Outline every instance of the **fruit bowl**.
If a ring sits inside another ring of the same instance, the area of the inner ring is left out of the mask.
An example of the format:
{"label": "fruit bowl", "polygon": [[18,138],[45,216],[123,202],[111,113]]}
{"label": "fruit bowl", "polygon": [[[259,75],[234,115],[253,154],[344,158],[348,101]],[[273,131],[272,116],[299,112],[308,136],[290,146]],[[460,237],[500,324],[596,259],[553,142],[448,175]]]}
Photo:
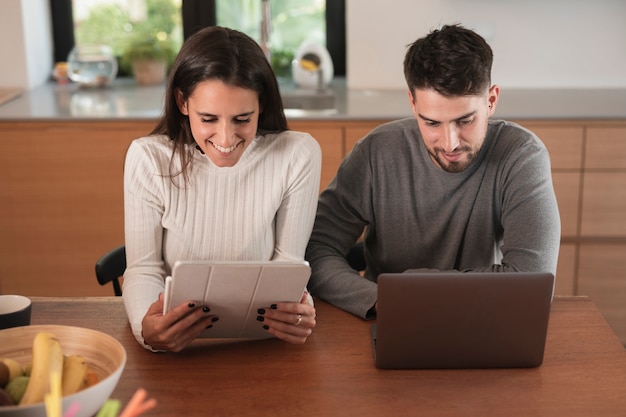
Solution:
{"label": "fruit bowl", "polygon": [[[96,414],[110,396],[118,382],[126,362],[126,352],[122,345],[114,338],[101,332],[86,328],[56,325],[32,325],[0,330],[0,358],[13,358],[23,365],[28,364],[32,359],[33,340],[38,332],[50,332],[58,337],[64,355],[75,354],[82,355],[88,365],[98,376],[99,381],[95,384],[76,393],[62,398],[63,413],[76,403],[80,406],[75,417],[90,417]],[[0,417],[47,417],[44,402],[38,404],[17,406],[0,406]]]}

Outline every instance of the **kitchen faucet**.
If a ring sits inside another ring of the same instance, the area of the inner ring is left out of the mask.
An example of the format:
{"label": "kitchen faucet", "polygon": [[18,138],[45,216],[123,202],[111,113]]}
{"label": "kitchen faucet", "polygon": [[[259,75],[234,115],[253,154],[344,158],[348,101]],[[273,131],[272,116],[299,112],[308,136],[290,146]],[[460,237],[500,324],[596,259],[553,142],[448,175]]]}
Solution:
{"label": "kitchen faucet", "polygon": [[261,36],[260,45],[268,61],[271,62],[270,43],[269,38],[271,30],[271,11],[270,7],[269,0],[262,0],[262,8],[261,29],[260,27]]}

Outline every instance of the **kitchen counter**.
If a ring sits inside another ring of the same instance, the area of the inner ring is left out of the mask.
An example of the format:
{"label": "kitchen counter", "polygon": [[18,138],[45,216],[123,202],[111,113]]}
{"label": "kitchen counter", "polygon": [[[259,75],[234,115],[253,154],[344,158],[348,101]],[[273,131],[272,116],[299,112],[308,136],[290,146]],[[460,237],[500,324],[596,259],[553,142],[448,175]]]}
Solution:
{"label": "kitchen counter", "polygon": [[[152,120],[159,117],[163,108],[165,85],[149,86],[137,86],[133,79],[118,79],[111,86],[102,89],[80,88],[74,84],[60,85],[49,83],[21,94],[0,105],[0,121],[49,121],[88,120]],[[502,89],[495,117],[509,119],[603,119],[626,119],[626,89]],[[389,120],[411,116],[406,90],[359,90],[347,89],[345,79],[337,79],[330,85],[336,96],[336,108],[329,110],[305,111],[290,108],[285,111],[289,120]]]}

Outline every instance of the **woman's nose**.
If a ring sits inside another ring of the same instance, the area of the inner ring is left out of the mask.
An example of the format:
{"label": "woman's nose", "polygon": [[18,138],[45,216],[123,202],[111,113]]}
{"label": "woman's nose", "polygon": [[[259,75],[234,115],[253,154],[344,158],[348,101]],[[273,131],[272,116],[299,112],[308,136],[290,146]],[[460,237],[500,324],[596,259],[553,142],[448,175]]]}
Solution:
{"label": "woman's nose", "polygon": [[230,146],[231,142],[232,142],[233,130],[229,123],[220,123],[216,130],[216,136],[215,134],[217,140],[214,140],[214,142],[221,146],[225,147]]}

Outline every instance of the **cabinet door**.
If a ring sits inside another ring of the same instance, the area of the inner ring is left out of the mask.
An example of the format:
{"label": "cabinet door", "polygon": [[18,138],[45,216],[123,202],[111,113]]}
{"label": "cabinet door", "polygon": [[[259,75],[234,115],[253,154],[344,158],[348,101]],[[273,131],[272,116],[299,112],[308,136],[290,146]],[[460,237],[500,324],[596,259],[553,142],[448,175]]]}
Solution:
{"label": "cabinet door", "polygon": [[98,286],[94,270],[95,261],[108,250],[124,242],[123,215],[123,168],[125,152],[131,140],[149,132],[154,123],[94,123],[81,122],[77,123],[32,123],[0,125],[0,133],[3,139],[3,151],[0,155],[0,226],[2,236],[0,242],[0,292],[39,296],[79,296],[112,295],[113,289]]}
{"label": "cabinet door", "polygon": [[353,148],[355,143],[362,138],[368,134],[371,130],[387,121],[381,120],[380,121],[362,122],[351,124],[347,124],[345,128],[345,135],[346,141],[345,145],[344,156],[348,154]]}
{"label": "cabinet door", "polygon": [[626,237],[626,171],[617,172],[593,172],[587,171],[584,176],[581,233],[582,237]]}
{"label": "cabinet door", "polygon": [[626,344],[626,310],[625,306],[626,294],[626,280],[623,273],[626,269],[626,244],[581,244],[580,251],[578,289],[578,295],[589,296],[598,307],[603,315],[620,338],[622,343]]}
{"label": "cabinet door", "polygon": [[529,123],[523,125],[534,132],[546,146],[550,155],[551,163],[552,170],[580,170],[582,166],[584,128],[581,126],[540,126]]}
{"label": "cabinet door", "polygon": [[626,127],[589,127],[587,130],[587,137],[585,153],[585,169],[604,169],[613,169],[626,170]]}
{"label": "cabinet door", "polygon": [[321,147],[322,155],[322,168],[320,184],[320,191],[326,188],[335,175],[342,159],[343,149],[343,130],[341,124],[337,123],[321,122],[290,122],[290,127],[292,130],[303,131],[309,133],[317,140]]}
{"label": "cabinet door", "polygon": [[585,154],[585,174],[582,211],[582,223],[581,230],[582,236],[607,236],[611,237],[626,236],[626,127],[598,127],[588,127]]}

